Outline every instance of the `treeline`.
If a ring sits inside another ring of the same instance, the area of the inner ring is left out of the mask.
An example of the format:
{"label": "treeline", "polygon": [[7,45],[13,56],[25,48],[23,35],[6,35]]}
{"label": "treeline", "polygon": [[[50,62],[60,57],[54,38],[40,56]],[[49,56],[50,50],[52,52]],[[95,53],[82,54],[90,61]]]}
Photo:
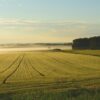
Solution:
{"label": "treeline", "polygon": [[100,49],[100,36],[96,37],[86,38],[81,38],[73,40],[72,48],[75,49],[92,49],[96,50]]}

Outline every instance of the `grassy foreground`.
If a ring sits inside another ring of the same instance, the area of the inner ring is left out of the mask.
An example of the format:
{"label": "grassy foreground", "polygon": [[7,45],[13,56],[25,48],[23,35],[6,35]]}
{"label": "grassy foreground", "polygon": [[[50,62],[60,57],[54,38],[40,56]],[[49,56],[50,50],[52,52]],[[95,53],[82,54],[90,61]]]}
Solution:
{"label": "grassy foreground", "polygon": [[68,52],[60,52],[44,51],[46,52],[41,51],[38,51],[34,52],[18,52],[6,53],[0,54],[0,100],[100,100],[100,57],[98,56],[93,56],[94,54],[99,55],[100,51],[94,51],[90,53],[90,51],[77,51],[79,54]]}

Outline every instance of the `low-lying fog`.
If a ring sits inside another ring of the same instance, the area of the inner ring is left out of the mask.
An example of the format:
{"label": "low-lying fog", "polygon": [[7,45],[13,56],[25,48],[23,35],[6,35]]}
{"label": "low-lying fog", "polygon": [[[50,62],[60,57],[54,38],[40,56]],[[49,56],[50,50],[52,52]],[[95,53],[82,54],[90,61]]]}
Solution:
{"label": "low-lying fog", "polygon": [[41,50],[51,50],[56,49],[67,50],[73,48],[70,46],[63,45],[59,45],[57,46],[39,46],[25,47],[0,47],[0,51],[28,51]]}

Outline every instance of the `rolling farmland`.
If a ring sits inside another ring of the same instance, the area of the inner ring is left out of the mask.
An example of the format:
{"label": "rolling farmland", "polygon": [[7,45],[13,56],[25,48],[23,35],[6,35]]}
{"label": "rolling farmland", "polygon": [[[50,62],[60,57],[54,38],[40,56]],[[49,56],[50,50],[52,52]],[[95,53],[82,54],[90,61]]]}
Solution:
{"label": "rolling farmland", "polygon": [[[68,96],[68,100],[90,100],[89,98],[93,98],[91,100],[100,100],[100,95],[99,97],[100,92],[99,87],[100,89],[100,57],[98,56],[87,55],[68,53],[64,52],[40,51],[36,51],[32,52],[13,52],[0,54],[0,100],[60,100],[62,99],[59,98],[64,97],[62,100],[66,100]],[[81,96],[82,93],[86,98],[85,99]],[[70,94],[76,96],[74,96],[69,97]],[[76,94],[72,94],[74,90]],[[82,89],[84,91],[81,93]],[[91,95],[93,93],[96,95]],[[87,98],[87,94],[88,92],[88,96]],[[80,96],[77,96],[75,95],[79,95]],[[83,98],[84,99],[81,99],[79,98]],[[56,98],[58,97],[59,99]]]}

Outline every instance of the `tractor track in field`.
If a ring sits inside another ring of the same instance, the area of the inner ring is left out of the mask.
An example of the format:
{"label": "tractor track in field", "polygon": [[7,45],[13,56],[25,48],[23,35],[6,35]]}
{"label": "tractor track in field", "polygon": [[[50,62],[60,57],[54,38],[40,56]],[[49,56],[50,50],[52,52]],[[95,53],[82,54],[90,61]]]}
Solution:
{"label": "tractor track in field", "polygon": [[36,69],[33,65],[29,59],[30,58],[27,58],[27,62],[31,65],[32,69],[36,71],[39,75],[44,77],[45,75]]}
{"label": "tractor track in field", "polygon": [[7,68],[0,72],[1,73],[3,73],[10,69],[18,60],[20,57],[19,55]]}
{"label": "tractor track in field", "polygon": [[[83,80],[85,79],[81,80],[71,81],[63,80],[55,82],[51,82],[43,83],[45,82],[41,83],[39,83],[31,84],[33,83],[29,84],[31,83],[20,85],[19,84],[16,88],[16,84],[15,87],[11,88],[12,87],[8,88],[7,87],[7,91],[12,92],[16,92],[20,90],[22,90],[20,91],[35,89],[33,90],[38,89],[43,89],[41,88],[45,89],[43,88],[47,89],[45,88],[50,89],[79,89],[79,87],[76,87],[76,84],[78,84],[78,86],[81,86],[83,83],[84,87],[85,88],[80,87],[81,89],[85,89],[87,87],[88,89],[88,85],[89,85],[91,84],[85,85],[84,86],[84,82],[90,81],[94,80],[94,81],[100,78],[91,78],[88,80],[89,79]],[[99,82],[97,83],[96,84],[99,84],[100,82]],[[94,82],[94,86],[95,84]]]}
{"label": "tractor track in field", "polygon": [[[48,55],[44,55],[59,63],[65,65],[66,63],[72,65],[74,65],[83,66],[81,67],[85,69],[83,70],[88,70],[86,69],[91,70],[89,69],[96,71],[98,70],[94,68],[90,68],[85,65],[74,63],[76,62],[72,62],[67,60],[63,60],[65,59],[62,60],[66,62],[62,62],[61,59],[60,57],[60,59],[56,59],[56,58]],[[76,67],[79,69],[82,69],[78,67]]]}
{"label": "tractor track in field", "polygon": [[[5,84],[10,77],[15,73],[20,66],[23,60],[25,55],[24,54],[19,62],[18,66],[16,67],[14,71],[13,71],[3,80],[2,84]],[[20,58],[19,56],[18,60]]]}
{"label": "tractor track in field", "polygon": [[[54,57],[48,55],[44,55],[49,58],[50,58],[55,61],[59,63],[64,65],[65,63],[58,59],[57,59]],[[69,62],[68,61],[68,63],[69,63]]]}

